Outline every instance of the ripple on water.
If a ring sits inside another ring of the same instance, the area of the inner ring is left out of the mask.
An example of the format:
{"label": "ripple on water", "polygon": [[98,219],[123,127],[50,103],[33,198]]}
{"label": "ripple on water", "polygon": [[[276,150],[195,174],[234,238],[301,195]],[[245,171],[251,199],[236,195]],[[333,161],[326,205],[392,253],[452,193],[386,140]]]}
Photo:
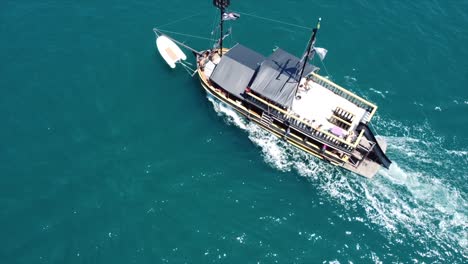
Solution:
{"label": "ripple on water", "polygon": [[[402,243],[401,233],[408,233],[423,245],[425,250],[418,252],[421,257],[436,257],[442,260],[452,253],[446,253],[447,249],[463,256],[468,257],[468,235],[467,202],[454,182],[445,180],[446,176],[460,174],[462,180],[466,174],[459,161],[440,163],[454,155],[462,157],[462,165],[468,165],[466,150],[446,150],[442,145],[443,138],[436,136],[427,124],[421,126],[409,127],[395,121],[378,120],[381,126],[387,127],[390,133],[397,131],[405,136],[391,136],[385,137],[388,143],[388,152],[395,161],[388,170],[381,169],[374,180],[368,180],[358,177],[349,177],[341,170],[322,162],[287,144],[240,116],[232,109],[209,96],[217,113],[229,123],[237,126],[248,133],[249,139],[261,149],[265,162],[273,167],[282,171],[294,171],[319,183],[318,187],[323,194],[332,197],[345,207],[354,206],[362,207],[370,221],[381,228],[391,242]],[[380,263],[378,256],[374,252],[371,258]]]}

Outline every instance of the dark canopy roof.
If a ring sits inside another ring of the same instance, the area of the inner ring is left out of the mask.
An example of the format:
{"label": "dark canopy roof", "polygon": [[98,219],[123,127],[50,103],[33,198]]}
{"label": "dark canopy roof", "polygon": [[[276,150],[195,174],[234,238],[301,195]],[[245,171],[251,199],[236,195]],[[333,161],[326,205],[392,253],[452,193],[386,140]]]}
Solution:
{"label": "dark canopy roof", "polygon": [[250,82],[260,64],[265,58],[258,53],[240,44],[237,44],[223,55],[219,63],[216,67],[209,79],[230,93],[240,98],[242,94]]}
{"label": "dark canopy roof", "polygon": [[[279,48],[275,52],[268,57],[261,65],[255,78],[250,88],[257,93],[279,104],[284,107],[290,107],[292,104],[299,78],[300,69],[302,66],[300,59]],[[316,68],[308,63],[305,70],[306,74],[313,71]]]}

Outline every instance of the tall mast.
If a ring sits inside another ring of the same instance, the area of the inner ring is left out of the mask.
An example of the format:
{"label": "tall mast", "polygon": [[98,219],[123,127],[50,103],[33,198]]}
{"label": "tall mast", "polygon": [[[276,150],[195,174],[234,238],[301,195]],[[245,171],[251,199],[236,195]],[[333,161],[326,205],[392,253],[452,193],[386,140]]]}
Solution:
{"label": "tall mast", "polygon": [[224,21],[223,19],[223,15],[225,11],[225,10],[230,4],[230,0],[213,0],[213,5],[214,5],[219,8],[220,12],[220,42],[219,40],[220,46],[220,50],[219,55],[222,56],[222,47],[224,35],[223,28]]}
{"label": "tall mast", "polygon": [[306,53],[303,59],[304,60],[303,65],[300,72],[299,77],[298,85],[296,89],[296,92],[300,84],[303,74],[308,62],[309,62],[310,56],[313,50],[313,46],[315,42],[316,38],[317,31],[321,28],[320,27],[321,18],[319,18],[317,24],[316,28],[314,28],[309,42],[308,45]]}

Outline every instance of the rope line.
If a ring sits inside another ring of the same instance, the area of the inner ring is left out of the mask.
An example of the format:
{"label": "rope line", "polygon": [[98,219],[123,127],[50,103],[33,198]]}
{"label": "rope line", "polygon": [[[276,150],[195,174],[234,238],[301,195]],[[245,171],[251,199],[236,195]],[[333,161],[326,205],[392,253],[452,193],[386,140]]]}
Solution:
{"label": "rope line", "polygon": [[328,75],[330,79],[332,77],[329,73],[326,67],[324,62],[322,62],[324,61],[319,58],[320,61],[323,66],[325,71],[327,75],[327,77]]}
{"label": "rope line", "polygon": [[170,25],[174,24],[181,21],[186,20],[188,19],[202,14],[206,12],[199,12],[199,13],[191,15],[190,16],[175,20],[171,22],[158,26],[158,28],[164,27]]}
{"label": "rope line", "polygon": [[[213,18],[213,20],[211,28],[211,37],[214,37],[215,32],[214,32],[216,29],[218,22],[217,12],[213,12],[214,15],[212,16]],[[214,47],[215,45],[217,40],[215,39],[212,41],[210,41],[210,47]]]}
{"label": "rope line", "polygon": [[162,32],[174,34],[179,35],[195,38],[200,39],[212,41],[216,41],[214,39],[202,37],[201,36],[197,36],[183,33],[175,32],[174,31],[162,30],[158,28],[158,30]]}
{"label": "rope line", "polygon": [[282,24],[299,28],[308,30],[312,30],[311,28],[300,25],[290,23],[278,20],[273,19],[260,16],[252,14],[242,12],[238,11],[233,11],[239,13],[241,13],[240,14],[253,17],[265,20]]}

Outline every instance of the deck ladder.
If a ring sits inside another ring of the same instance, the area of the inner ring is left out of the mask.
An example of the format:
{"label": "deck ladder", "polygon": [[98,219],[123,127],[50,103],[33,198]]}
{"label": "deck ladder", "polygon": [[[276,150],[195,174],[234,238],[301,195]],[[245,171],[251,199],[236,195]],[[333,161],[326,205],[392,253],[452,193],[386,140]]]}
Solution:
{"label": "deck ladder", "polygon": [[273,121],[273,118],[269,115],[264,112],[263,111],[260,122],[267,127],[269,127]]}
{"label": "deck ladder", "polygon": [[362,122],[366,124],[370,121],[371,116],[370,112],[366,111],[365,114],[362,119]]}

